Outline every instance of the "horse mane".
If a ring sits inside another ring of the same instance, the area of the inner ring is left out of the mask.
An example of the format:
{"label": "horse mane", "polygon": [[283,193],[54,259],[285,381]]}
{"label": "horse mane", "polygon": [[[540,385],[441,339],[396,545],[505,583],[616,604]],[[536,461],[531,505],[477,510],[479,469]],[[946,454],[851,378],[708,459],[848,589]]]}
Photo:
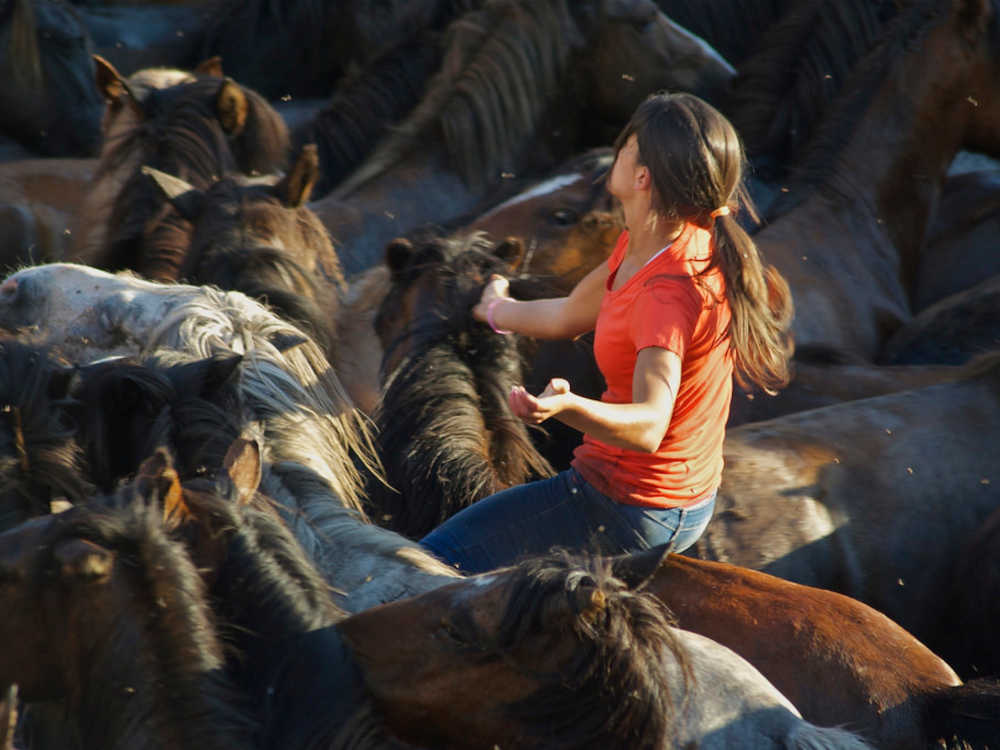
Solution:
{"label": "horse mane", "polygon": [[224,626],[240,640],[252,632],[255,637],[279,638],[328,626],[346,617],[346,613],[334,603],[329,586],[266,496],[257,494],[250,505],[240,505],[235,486],[220,477],[189,480],[183,483],[185,503],[197,519],[210,519],[210,525],[198,532],[226,538],[225,560],[213,567],[210,589],[223,612]]}
{"label": "horse mane", "polygon": [[419,34],[391,48],[364,67],[354,67],[338,83],[330,101],[298,136],[297,141],[317,143],[322,172],[313,192],[314,200],[326,194],[358,166],[388,129],[413,109],[419,101],[429,79],[441,62],[441,41],[438,34],[428,32]]}
{"label": "horse mane", "polygon": [[[528,676],[544,683],[532,694],[506,707],[512,717],[528,727],[526,735],[544,740],[544,747],[581,748],[636,747],[651,750],[668,747],[674,717],[672,696],[663,679],[662,661],[669,658],[677,661],[688,684],[693,678],[688,660],[670,625],[670,615],[660,601],[650,593],[629,591],[624,583],[613,576],[608,562],[602,558],[576,559],[564,554],[527,560],[505,572],[507,590],[511,592],[495,632],[485,634],[476,625],[469,612],[459,612],[455,625],[464,632],[463,640],[489,656],[505,659]],[[524,640],[553,629],[546,624],[552,610],[570,612],[568,625],[560,629],[559,643],[574,642],[572,659],[556,674],[539,673],[534,664],[518,664],[514,653]],[[596,613],[590,608],[596,596],[602,604]],[[608,696],[630,696],[630,700],[611,700]]]}
{"label": "horse mane", "polygon": [[789,189],[780,193],[768,211],[767,219],[772,220],[791,210],[817,191],[836,199],[854,195],[856,191],[852,174],[846,173],[841,161],[841,153],[857,130],[857,124],[869,109],[874,94],[906,57],[909,51],[918,47],[921,40],[947,11],[938,0],[915,0],[899,11],[887,25],[882,36],[856,65],[837,98],[826,110],[827,114],[803,148],[799,162],[793,171]]}
{"label": "horse mane", "polygon": [[150,332],[142,347],[148,352],[159,348],[178,349],[201,359],[219,353],[243,354],[245,363],[241,369],[241,394],[249,411],[264,423],[266,443],[276,450],[275,460],[296,460],[319,471],[342,502],[361,512],[362,480],[360,466],[377,475],[381,472],[368,423],[354,408],[336,374],[318,345],[291,324],[240,292],[225,292],[213,287],[180,285],[166,292],[176,300],[169,314]]}
{"label": "horse mane", "polygon": [[273,247],[228,247],[216,248],[201,258],[193,245],[194,256],[188,258],[197,269],[184,280],[196,284],[208,284],[229,290],[239,291],[265,305],[283,318],[301,328],[319,347],[325,354],[335,352],[335,328],[331,320],[336,311],[320,308],[316,301],[318,288],[311,274],[284,251]]}
{"label": "horse mane", "polygon": [[10,0],[6,5],[6,13],[0,12],[3,16],[0,20],[4,25],[9,25],[9,40],[7,53],[16,64],[11,66],[18,86],[27,90],[42,90],[44,86],[44,75],[37,37],[37,25],[32,0]]}
{"label": "horse mane", "polygon": [[[262,476],[260,488],[262,493],[269,498],[308,556],[328,580],[337,574],[337,540],[349,539],[369,557],[404,561],[416,570],[431,575],[455,577],[455,571],[429,554],[424,548],[394,532],[377,525],[364,522],[363,517],[356,509],[346,507],[332,498],[328,484],[309,467],[290,461],[271,462]],[[340,592],[348,597],[351,592]]]}
{"label": "horse mane", "polygon": [[0,529],[13,526],[31,516],[49,514],[49,499],[63,497],[77,503],[92,495],[94,489],[87,478],[84,456],[76,441],[73,426],[62,394],[52,393],[53,375],[64,368],[53,359],[47,350],[8,339],[0,344],[0,433],[11,431],[11,445],[0,457],[0,497],[4,498],[0,512]]}
{"label": "horse mane", "polygon": [[538,476],[550,476],[554,470],[536,450],[523,423],[510,413],[507,397],[511,387],[522,381],[523,362],[516,337],[498,337],[468,314],[491,273],[509,270],[502,260],[491,254],[492,245],[480,232],[418,241],[418,248],[397,287],[386,295],[387,304],[398,299],[402,288],[431,273],[438,294],[432,307],[421,311],[387,347],[383,362],[390,361],[397,348],[405,345],[406,355],[388,376],[375,417],[379,429],[377,438],[390,484],[401,489],[402,494],[382,486],[371,487],[370,497],[379,512],[392,517],[385,524],[410,537],[420,536],[467,505],[493,492]]}
{"label": "horse mane", "polygon": [[[171,739],[177,746],[226,747],[249,745],[255,722],[243,711],[241,699],[222,675],[223,657],[201,578],[181,544],[169,538],[162,524],[162,513],[157,506],[134,501],[126,491],[105,500],[119,508],[87,506],[72,509],[57,518],[47,544],[54,544],[58,539],[81,538],[116,552],[116,568],[129,583],[130,607],[115,613],[114,627],[95,652],[95,675],[80,676],[79,695],[70,697],[70,705],[76,704],[85,746],[108,746],[110,737],[119,738],[112,746],[133,749],[160,747]],[[122,705],[122,684],[135,686],[126,711],[109,710]],[[137,734],[148,738],[145,743],[137,743]]]}
{"label": "horse mane", "polygon": [[878,38],[885,24],[896,9],[896,3],[885,0],[873,3],[869,0],[814,0],[792,8],[762,36],[756,52],[740,64],[738,80],[734,81],[726,108],[751,157],[764,157],[783,169],[812,133],[816,123],[856,63]]}
{"label": "horse mane", "polygon": [[393,134],[382,142],[364,164],[332,192],[338,198],[345,198],[416,150],[425,148],[429,138],[441,138],[452,166],[469,185],[493,182],[536,128],[566,68],[574,41],[566,26],[576,27],[567,9],[567,0],[498,0],[461,16],[449,25],[445,37],[445,52],[440,71],[429,81],[423,99],[403,122],[393,128]]}

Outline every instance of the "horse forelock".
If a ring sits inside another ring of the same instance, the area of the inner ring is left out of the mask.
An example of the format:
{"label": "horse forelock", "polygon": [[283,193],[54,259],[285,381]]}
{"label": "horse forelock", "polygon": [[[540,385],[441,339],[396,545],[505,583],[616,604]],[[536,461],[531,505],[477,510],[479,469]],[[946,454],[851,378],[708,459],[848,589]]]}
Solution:
{"label": "horse forelock", "polygon": [[[544,738],[547,747],[598,748],[624,746],[657,749],[670,746],[675,703],[672,687],[665,682],[664,659],[677,661],[685,678],[680,688],[685,695],[693,677],[686,654],[671,627],[670,614],[652,594],[632,591],[612,575],[609,563],[599,558],[578,561],[564,554],[526,561],[506,572],[508,597],[495,632],[469,634],[485,652],[505,659],[525,675],[540,681],[538,691],[506,707],[509,716],[527,728],[525,735]],[[544,672],[537,663],[518,664],[516,655],[519,645],[558,632],[558,644],[570,646],[572,656],[552,672]],[[549,621],[552,610],[566,612],[567,621],[553,626]],[[600,592],[596,606],[594,592]]]}

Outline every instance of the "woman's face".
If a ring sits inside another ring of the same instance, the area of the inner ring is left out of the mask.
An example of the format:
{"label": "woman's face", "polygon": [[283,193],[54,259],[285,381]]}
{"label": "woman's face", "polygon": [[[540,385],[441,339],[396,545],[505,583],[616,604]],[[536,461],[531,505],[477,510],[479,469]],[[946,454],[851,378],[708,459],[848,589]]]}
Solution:
{"label": "woman's face", "polygon": [[640,170],[647,169],[638,163],[638,144],[636,134],[631,134],[618,153],[611,170],[607,184],[607,188],[611,195],[621,200],[625,198],[638,189],[640,182]]}

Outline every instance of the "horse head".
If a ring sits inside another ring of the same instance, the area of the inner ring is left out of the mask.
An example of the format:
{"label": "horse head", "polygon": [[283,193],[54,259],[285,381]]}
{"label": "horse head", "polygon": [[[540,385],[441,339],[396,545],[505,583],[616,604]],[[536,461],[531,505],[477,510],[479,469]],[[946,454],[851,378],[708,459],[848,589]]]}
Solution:
{"label": "horse head", "polygon": [[[575,562],[559,557],[532,561],[448,585],[417,597],[356,614],[336,625],[351,648],[388,725],[404,739],[443,746],[616,747],[629,735],[632,746],[662,747],[675,715],[671,704],[685,692],[684,681],[669,684],[661,660],[685,658],[672,636],[665,610],[652,596],[634,592],[601,562]],[[421,690],[406,689],[414,684],[423,685]]]}

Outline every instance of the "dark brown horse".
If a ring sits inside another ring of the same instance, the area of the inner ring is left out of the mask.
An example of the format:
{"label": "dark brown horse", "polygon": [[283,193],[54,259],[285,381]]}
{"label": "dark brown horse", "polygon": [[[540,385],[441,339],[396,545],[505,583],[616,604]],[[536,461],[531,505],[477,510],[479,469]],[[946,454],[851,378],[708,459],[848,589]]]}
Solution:
{"label": "dark brown horse", "polygon": [[96,174],[77,217],[72,258],[82,263],[110,269],[130,268],[153,278],[172,269],[172,249],[183,243],[190,229],[140,171],[143,165],[154,167],[203,189],[222,176],[234,172],[269,175],[285,165],[289,143],[288,131],[280,115],[258,94],[216,74],[174,71],[141,71],[126,79],[108,63],[98,58],[97,83],[108,102],[104,126],[104,141]]}
{"label": "dark brown horse", "polygon": [[790,284],[797,311],[793,331],[798,344],[820,345],[874,361],[887,337],[910,317],[909,292],[920,250],[950,162],[961,147],[1000,154],[1000,103],[989,94],[1000,67],[1000,26],[995,3],[978,0],[952,0],[946,3],[921,0],[907,4],[886,27],[883,37],[858,65],[809,146],[809,155],[800,164],[802,178],[788,184],[779,218],[757,233],[756,240],[766,260],[776,266]]}
{"label": "dark brown horse", "polygon": [[373,519],[407,536],[419,538],[463,507],[502,489],[553,473],[534,447],[525,424],[511,414],[507,400],[510,388],[523,381],[519,339],[496,335],[468,313],[492,273],[508,273],[520,260],[524,248],[518,243],[494,244],[477,233],[463,237],[433,237],[394,241],[386,251],[391,284],[374,323],[385,350],[382,366],[385,385],[375,414],[379,450],[389,486],[377,482],[368,487]]}
{"label": "dark brown horse", "polygon": [[127,513],[101,513],[90,507],[35,519],[0,535],[0,599],[6,614],[1,625],[4,646],[0,650],[0,683],[16,682],[30,723],[32,702],[60,700],[64,739],[81,748],[183,748],[198,745],[209,748],[254,747],[255,721],[242,710],[241,698],[224,674],[223,651],[198,573],[181,545],[164,534],[159,507],[135,504]]}
{"label": "dark brown horse", "polygon": [[[888,617],[854,599],[826,590],[799,585],[749,569],[669,554],[645,583],[644,590],[656,595],[676,617],[678,626],[705,635],[734,650],[756,667],[812,722],[824,726],[848,726],[882,750],[936,746],[939,741],[950,743],[942,746],[980,747],[1000,730],[1000,685],[988,680],[963,685],[950,666]],[[615,571],[626,579],[629,564],[645,569],[642,558],[663,555],[658,548],[617,559]]]}
{"label": "dark brown horse", "polygon": [[785,698],[742,658],[711,640],[673,627],[664,606],[631,577],[626,581],[614,576],[611,567],[599,560],[579,561],[556,557],[532,561],[451,584],[422,595],[355,614],[337,625],[361,667],[365,682],[388,726],[401,736],[435,748],[517,747],[522,748],[679,748],[868,747],[859,738],[837,729],[821,729],[801,721]]}
{"label": "dark brown horse", "polygon": [[0,80],[5,81],[0,90],[0,134],[15,139],[34,152],[50,156],[94,156],[99,148],[102,101],[94,83],[93,45],[87,30],[73,6],[61,0],[10,0],[0,5]]}
{"label": "dark brown horse", "polygon": [[303,146],[288,173],[279,180],[250,180],[236,176],[222,178],[203,191],[180,179],[143,167],[181,217],[192,225],[188,242],[173,248],[172,264],[167,268],[166,246],[161,248],[162,266],[153,280],[168,281],[179,280],[198,285],[210,284],[223,289],[240,291],[270,306],[277,313],[300,327],[319,344],[335,367],[338,357],[335,322],[346,286],[338,257],[324,227],[306,205],[318,175],[318,156],[315,145]]}
{"label": "dark brown horse", "polygon": [[1000,459],[993,436],[1000,421],[1000,358],[995,353],[970,364],[959,378],[920,388],[838,404],[729,429],[724,449],[725,467],[714,518],[692,551],[698,556],[753,568],[796,582],[838,591],[877,608],[937,651],[945,651],[948,640],[974,637],[960,630],[944,634],[938,625],[948,613],[948,592],[959,553],[1000,502],[994,477]]}

